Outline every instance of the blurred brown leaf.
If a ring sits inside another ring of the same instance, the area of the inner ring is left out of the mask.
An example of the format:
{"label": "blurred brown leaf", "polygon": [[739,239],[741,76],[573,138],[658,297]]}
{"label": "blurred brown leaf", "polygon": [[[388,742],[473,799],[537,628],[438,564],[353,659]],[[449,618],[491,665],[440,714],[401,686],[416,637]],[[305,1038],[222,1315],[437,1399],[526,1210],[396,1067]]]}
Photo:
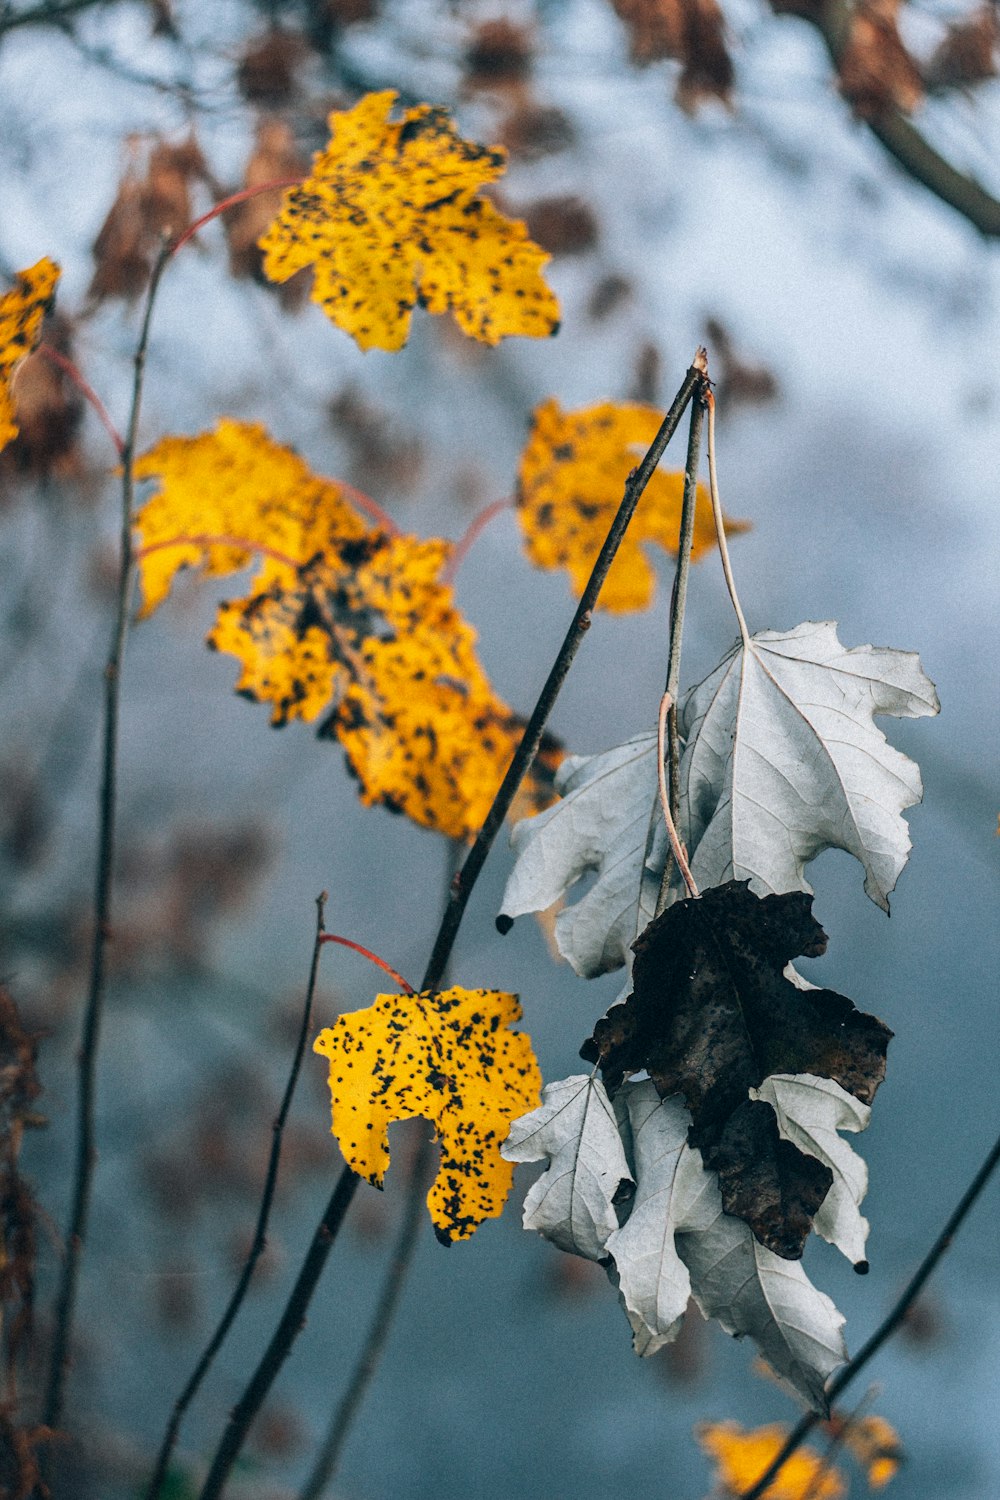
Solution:
{"label": "blurred brown leaf", "polygon": [[367,397],[354,385],[347,385],[328,407],[331,422],[338,434],[346,441],[351,453],[350,474],[366,492],[382,494],[386,489],[406,490],[414,487],[423,461],[423,449],[419,437],[411,431],[400,429],[398,416]]}
{"label": "blurred brown leaf", "polygon": [[901,0],[861,0],[851,13],[847,42],[842,53],[838,72],[840,91],[858,118],[875,119],[893,107],[910,114],[923,100],[924,87],[918,66],[907,50],[898,31],[897,22]]}
{"label": "blurred brown leaf", "polygon": [[939,89],[971,86],[997,76],[997,49],[1000,42],[1000,17],[994,5],[986,4],[967,18],[950,26],[926,67],[925,78],[928,87]]}
{"label": "blurred brown leaf", "polygon": [[573,144],[575,137],[574,127],[568,117],[558,107],[541,105],[528,96],[516,102],[501,122],[498,132],[499,141],[514,157],[529,161],[534,161],[566,149]]}
{"label": "blurred brown leaf", "polygon": [[[263,254],[257,242],[278,215],[282,207],[283,189],[275,188],[234,206],[224,217],[231,275],[237,278],[251,278],[276,293],[283,307],[290,311],[300,307],[308,295],[312,273],[305,269],[280,285],[272,282],[263,274]],[[297,146],[290,126],[279,118],[267,115],[257,123],[255,147],[246,165],[243,184],[249,188],[261,187],[266,183],[304,177],[308,165]]]}
{"label": "blurred brown leaf", "polygon": [[595,247],[599,238],[599,229],[595,213],[584,200],[574,195],[540,198],[521,209],[520,213],[527,225],[530,237],[554,256],[581,254]]}
{"label": "blurred brown leaf", "polygon": [[677,103],[687,111],[693,111],[705,98],[714,98],[726,104],[730,102],[735,73],[725,37],[725,18],[717,0],[612,0],[613,7],[628,32],[631,60],[641,66],[662,59],[674,59],[683,65],[676,89]]}
{"label": "blurred brown leaf", "polygon": [[237,85],[244,99],[249,103],[275,109],[291,102],[297,92],[297,70],[308,51],[308,43],[301,33],[275,26],[263,34],[249,39],[245,46],[236,68]]}
{"label": "blurred brown leaf", "polygon": [[[18,368],[12,388],[17,435],[4,449],[0,462],[3,466],[31,476],[67,479],[79,476],[82,466],[77,444],[84,406],[83,398],[76,385],[44,349],[37,349],[25,358]],[[59,313],[50,313],[43,324],[42,341],[59,354],[71,359],[71,326],[68,319]]]}
{"label": "blurred brown leaf", "polygon": [[481,22],[473,31],[465,50],[463,61],[465,86],[470,89],[488,88],[515,84],[526,78],[530,72],[534,47],[534,39],[530,28],[503,17]]}
{"label": "blurred brown leaf", "polygon": [[718,373],[715,382],[720,409],[724,413],[741,404],[750,405],[765,404],[775,399],[779,393],[779,384],[773,372],[764,365],[746,360],[738,353],[729,330],[718,318],[708,317],[705,322],[705,334],[710,346],[712,371]]}

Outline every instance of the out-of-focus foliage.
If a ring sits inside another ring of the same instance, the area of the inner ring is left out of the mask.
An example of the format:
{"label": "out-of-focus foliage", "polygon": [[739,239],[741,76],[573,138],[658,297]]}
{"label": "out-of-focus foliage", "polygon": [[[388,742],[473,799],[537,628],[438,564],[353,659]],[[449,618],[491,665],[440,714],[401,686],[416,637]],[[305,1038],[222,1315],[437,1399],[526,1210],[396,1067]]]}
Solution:
{"label": "out-of-focus foliage", "polygon": [[[724,1496],[739,1496],[751,1487],[777,1455],[787,1436],[785,1428],[777,1423],[753,1430],[743,1429],[735,1422],[703,1423],[696,1430],[699,1441],[716,1466],[716,1477]],[[783,1466],[767,1491],[768,1500],[842,1500],[848,1491],[842,1473],[810,1448],[801,1447]]]}
{"label": "out-of-focus foliage", "polygon": [[505,169],[506,152],[470,143],[458,135],[447,109],[423,104],[408,111],[400,122],[388,120],[397,94],[388,90],[367,95],[352,110],[330,115],[331,140],[300,187],[290,190],[279,218],[261,240],[266,275],[281,283],[307,266],[314,267],[313,300],[364,349],[400,350],[407,340],[413,306],[420,304],[433,314],[451,310],[464,332],[491,345],[508,335],[546,337],[558,331],[559,305],[540,273],[549,256],[530,240],[521,221],[507,219],[476,189],[499,178]]}
{"label": "out-of-focus foliage", "polygon": [[350,1167],[379,1187],[389,1164],[388,1123],[421,1115],[434,1123],[441,1146],[441,1163],[427,1200],[436,1233],[445,1243],[470,1237],[482,1221],[501,1212],[513,1179],[513,1166],[500,1155],[511,1119],[535,1108],[540,1099],[541,1077],[528,1036],[508,1029],[522,1014],[516,995],[456,987],[440,993],[380,995],[369,1009],[343,1015],[317,1038],[314,1049],[329,1059],[333,1132]]}
{"label": "out-of-focus foliage", "polygon": [[[535,409],[530,437],[519,462],[517,502],[529,558],[542,569],[567,568],[576,594],[581,594],[621,500],[626,477],[653,441],[664,414],[644,404],[606,402],[568,413],[552,398]],[[676,555],[685,476],[656,470],[648,484],[599,597],[598,608],[618,613],[644,609],[652,602],[656,577],[640,543],[650,540]],[[715,531],[707,489],[698,485],[692,558],[699,559],[715,544]],[[748,523],[728,521],[729,533],[746,530]]]}

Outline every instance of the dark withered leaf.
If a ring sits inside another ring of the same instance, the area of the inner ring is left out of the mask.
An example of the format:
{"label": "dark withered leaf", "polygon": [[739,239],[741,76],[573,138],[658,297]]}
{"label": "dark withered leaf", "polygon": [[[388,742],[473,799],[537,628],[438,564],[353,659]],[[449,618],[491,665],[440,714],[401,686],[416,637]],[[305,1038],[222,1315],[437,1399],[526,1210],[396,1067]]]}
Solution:
{"label": "dark withered leaf", "polygon": [[879,1019],[857,1010],[850,1000],[828,989],[800,989],[782,973],[792,958],[823,954],[827,936],[811,913],[812,896],[798,891],[758,898],[745,882],[732,881],[669,907],[649,925],[636,943],[632,994],[600,1020],[580,1055],[599,1064],[611,1095],[626,1076],[647,1069],[661,1097],[682,1093],[692,1114],[691,1144],[700,1149],[706,1166],[718,1172],[725,1211],[744,1219],[762,1244],[787,1260],[799,1258],[813,1218],[832,1182],[829,1168],[780,1137],[772,1109],[747,1095],[772,1074],[810,1074],[833,1081],[868,1105],[884,1076],[890,1031]]}

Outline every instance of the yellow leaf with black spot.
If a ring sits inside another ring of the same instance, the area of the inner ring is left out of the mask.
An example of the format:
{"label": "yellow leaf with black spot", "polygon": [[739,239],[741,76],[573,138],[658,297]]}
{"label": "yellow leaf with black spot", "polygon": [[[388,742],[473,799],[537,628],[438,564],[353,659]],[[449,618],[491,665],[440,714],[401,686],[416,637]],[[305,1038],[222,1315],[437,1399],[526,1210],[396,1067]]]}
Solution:
{"label": "yellow leaf with black spot", "polygon": [[310,177],[286,193],[282,212],[259,242],[266,276],[282,283],[307,266],[314,267],[312,297],[335,323],[353,336],[362,349],[400,350],[407,340],[414,305],[434,313],[452,312],[464,333],[492,345],[510,334],[541,338],[557,332],[560,306],[540,273],[549,256],[531,240],[523,222],[508,219],[476,190],[504,174],[507,153],[462,139],[446,109],[424,104],[411,109],[398,121],[388,119],[397,95],[391,90],[366,95],[353,109],[330,115],[331,141],[314,159]]}
{"label": "yellow leaf with black spot", "polygon": [[517,995],[456,987],[443,992],[412,995],[379,995],[372,1007],[344,1015],[318,1036],[313,1049],[328,1058],[332,1108],[332,1129],[347,1163],[357,1173],[379,1188],[389,1164],[388,1124],[420,1116],[434,1123],[441,1150],[440,1166],[426,1200],[438,1238],[446,1242],[468,1238],[485,1219],[500,1215],[512,1182],[513,1168],[499,1153],[512,1120],[539,1105],[542,1078],[527,1035],[509,1029],[522,1015]]}
{"label": "yellow leaf with black spot", "polygon": [[0,297],[0,450],[16,436],[18,431],[12,388],[12,381],[18,365],[38,344],[45,315],[52,303],[60,271],[57,264],[45,256],[33,266],[17,273],[14,287]]}
{"label": "yellow leaf with black spot", "polygon": [[[620,504],[629,472],[640,462],[664,419],[655,408],[637,403],[602,403],[570,413],[551,398],[535,409],[529,440],[522,454],[518,473],[517,506],[528,557],[542,569],[567,568],[575,595],[581,595]],[[650,541],[677,555],[684,484],[684,474],[656,470],[648,483],[598,598],[598,607],[617,614],[644,609],[652,602],[656,576],[640,544]],[[701,484],[697,491],[692,558],[697,561],[716,543],[709,494]],[[727,533],[746,531],[747,522],[726,520]]]}
{"label": "yellow leaf with black spot", "polygon": [[206,575],[222,575],[246,568],[256,556],[260,562],[258,584],[265,586],[274,579],[288,580],[293,570],[334,545],[364,536],[368,528],[335,481],[318,477],[292,448],[276,443],[261,425],[223,418],[214,430],[191,437],[165,437],[135,462],[136,479],[159,479],[161,489],[137,512],[138,566],[143,596],[142,617],[148,616],[164,600],[179,569],[199,566]]}
{"label": "yellow leaf with black spot", "polygon": [[[695,1429],[700,1444],[716,1465],[716,1478],[724,1496],[740,1496],[754,1485],[780,1451],[787,1437],[787,1429],[779,1423],[752,1430],[744,1430],[735,1422],[703,1423]],[[847,1486],[839,1470],[814,1451],[801,1446],[783,1465],[767,1489],[767,1500],[840,1500],[847,1492]]]}

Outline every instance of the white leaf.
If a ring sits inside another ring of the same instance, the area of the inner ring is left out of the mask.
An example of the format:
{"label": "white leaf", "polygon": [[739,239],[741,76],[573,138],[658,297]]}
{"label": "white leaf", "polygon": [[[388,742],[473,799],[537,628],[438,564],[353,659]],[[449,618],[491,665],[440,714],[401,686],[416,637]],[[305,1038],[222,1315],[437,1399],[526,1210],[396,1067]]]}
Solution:
{"label": "white leaf", "polygon": [[866,1269],[865,1244],[870,1226],[858,1209],[868,1187],[867,1165],[837,1133],[838,1129],[856,1132],[867,1128],[872,1110],[832,1080],[808,1074],[776,1074],[765,1079],[761,1087],[749,1089],[750,1097],[773,1105],[780,1135],[805,1153],[826,1164],[833,1172],[833,1183],[814,1219],[815,1230],[844,1254],[854,1264]]}
{"label": "white leaf", "polygon": [[902,811],[922,798],[918,766],[890,745],[873,721],[875,714],[914,717],[937,713],[938,699],[915,654],[868,646],[846,649],[838,641],[835,622],[805,623],[787,632],[765,631],[754,636],[746,649],[738,642],[716,670],[686,696],[681,708],[681,729],[686,743],[681,770],[684,825],[695,879],[703,888],[749,877],[756,894],[808,889],[803,867],[825,848],[838,847],[856,856],[865,868],[865,892],[884,910],[911,846]]}
{"label": "white leaf", "polygon": [[690,1295],[690,1277],[673,1244],[676,1222],[700,1196],[707,1176],[699,1153],[686,1144],[692,1118],[679,1095],[661,1101],[651,1080],[625,1084],[614,1099],[617,1113],[626,1112],[637,1189],[626,1225],[612,1233],[605,1244],[615,1263],[620,1294],[633,1331],[633,1347],[639,1355],[651,1355],[677,1337]]}
{"label": "white leaf", "polygon": [[848,1358],[842,1332],[843,1319],[830,1298],[813,1287],[798,1261],[783,1260],[761,1245],[743,1220],[724,1214],[716,1177],[708,1172],[696,1212],[687,1215],[692,1232],[678,1232],[675,1245],[690,1274],[692,1294],[706,1318],[716,1318],[727,1332],[738,1337],[750,1335],[775,1373],[821,1415],[829,1412],[824,1386],[831,1373]]}
{"label": "white leaf", "polygon": [[527,1162],[550,1158],[550,1166],[529,1190],[524,1203],[523,1226],[534,1229],[566,1251],[597,1261],[605,1258],[605,1241],[619,1225],[613,1202],[622,1182],[631,1182],[631,1174],[616,1122],[615,1111],[600,1080],[586,1075],[577,1075],[544,1086],[540,1108],[514,1121],[500,1152],[508,1161]]}
{"label": "white leaf", "polygon": [[[626,964],[632,944],[654,914],[667,845],[661,819],[653,816],[657,782],[656,736],[646,734],[596,756],[567,758],[556,780],[562,799],[551,808],[516,825],[510,838],[517,857],[504,892],[500,916],[508,919],[547,908],[587,872],[597,871],[597,879],[581,900],[559,912],[555,927],[557,948],[582,977],[592,977]],[[652,833],[652,845],[647,862],[646,843]]]}

